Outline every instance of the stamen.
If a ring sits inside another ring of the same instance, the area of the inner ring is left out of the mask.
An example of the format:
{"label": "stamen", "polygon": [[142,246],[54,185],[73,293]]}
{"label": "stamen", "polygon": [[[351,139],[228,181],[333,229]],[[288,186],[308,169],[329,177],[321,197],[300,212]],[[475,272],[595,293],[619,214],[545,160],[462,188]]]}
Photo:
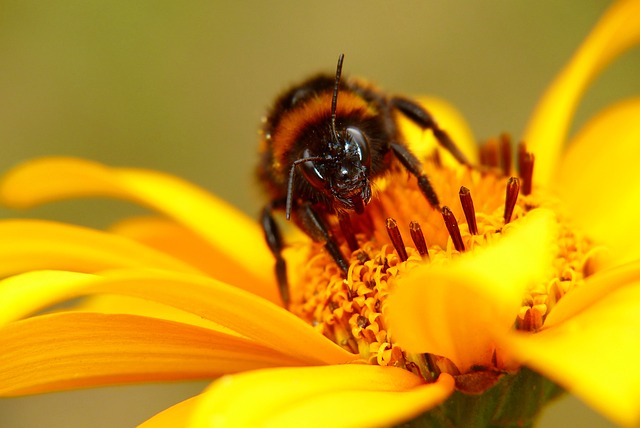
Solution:
{"label": "stamen", "polygon": [[520,176],[523,182],[522,185],[522,191],[525,196],[531,194],[532,188],[532,178],[534,162],[535,158],[533,153],[524,151],[526,152],[521,153],[519,157],[519,166]]}
{"label": "stamen", "polygon": [[504,221],[507,225],[511,220],[514,208],[518,197],[520,186],[520,180],[515,177],[510,177],[507,183],[506,190],[505,204],[504,215]]}
{"label": "stamen", "polygon": [[349,214],[342,212],[338,214],[339,220],[339,224],[344,237],[347,242],[349,249],[353,252],[359,249],[359,245],[358,245],[350,218]]}
{"label": "stamen", "polygon": [[503,133],[500,137],[499,144],[500,142],[500,156],[502,171],[505,177],[511,175],[512,161],[512,142],[511,137],[508,133]]}
{"label": "stamen", "polygon": [[459,195],[461,203],[469,229],[469,232],[474,235],[478,234],[475,211],[472,198],[470,194],[470,190],[462,185],[459,192]]}
{"label": "stamen", "polygon": [[496,168],[499,166],[498,147],[498,142],[493,138],[488,140],[485,144],[480,147],[480,161],[481,165],[491,168]]}
{"label": "stamen", "polygon": [[392,218],[387,218],[386,222],[386,226],[388,233],[393,245],[397,252],[399,257],[403,262],[407,260],[408,256],[404,245],[402,237],[398,228],[396,220]]}
{"label": "stamen", "polygon": [[428,248],[425,240],[424,235],[419,224],[415,221],[411,221],[409,226],[410,230],[410,234],[413,241],[420,255],[423,256],[429,257]]}
{"label": "stamen", "polygon": [[518,145],[517,150],[518,150],[517,155],[517,164],[518,170],[521,176],[522,176],[523,172],[523,162],[524,156],[527,152],[526,144],[524,142],[520,142]]}
{"label": "stamen", "polygon": [[457,220],[451,210],[445,205],[442,209],[442,213],[445,225],[452,239],[454,246],[457,251],[462,252],[465,250],[464,244],[461,236]]}

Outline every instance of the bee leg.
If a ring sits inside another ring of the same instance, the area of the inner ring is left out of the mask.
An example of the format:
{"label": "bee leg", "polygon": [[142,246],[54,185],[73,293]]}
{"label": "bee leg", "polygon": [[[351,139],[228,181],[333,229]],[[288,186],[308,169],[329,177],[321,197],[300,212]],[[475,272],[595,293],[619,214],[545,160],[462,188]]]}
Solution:
{"label": "bee leg", "polygon": [[289,290],[286,267],[286,263],[282,255],[282,251],[284,246],[280,229],[273,217],[274,203],[268,203],[263,209],[261,215],[261,223],[267,244],[275,259],[275,272],[281,297],[285,307],[288,307],[290,298]]}
{"label": "bee leg", "polygon": [[417,178],[419,188],[433,208],[440,210],[440,205],[438,197],[427,176],[422,173],[422,166],[418,159],[403,145],[396,143],[390,143],[391,150],[406,169]]}
{"label": "bee leg", "polygon": [[471,166],[471,164],[446,132],[440,128],[433,118],[431,114],[421,106],[413,101],[402,97],[395,97],[391,99],[392,105],[416,124],[424,129],[430,129],[433,133],[440,145],[450,152],[458,162],[464,165]]}
{"label": "bee leg", "polygon": [[325,248],[335,261],[339,268],[346,274],[349,266],[340,249],[334,237],[330,232],[324,221],[312,207],[310,203],[303,203],[298,208],[298,213],[301,226],[308,235],[317,242],[324,242]]}

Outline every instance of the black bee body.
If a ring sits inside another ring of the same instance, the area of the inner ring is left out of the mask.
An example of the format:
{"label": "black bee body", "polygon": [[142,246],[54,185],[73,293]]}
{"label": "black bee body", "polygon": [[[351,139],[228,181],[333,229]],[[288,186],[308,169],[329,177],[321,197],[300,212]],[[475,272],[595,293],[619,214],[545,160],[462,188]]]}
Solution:
{"label": "black bee body", "polygon": [[[259,177],[267,185],[272,198],[286,200],[291,165],[302,157],[323,156],[332,152],[332,158],[326,161],[327,165],[315,165],[328,171],[333,164],[349,169],[358,168],[354,163],[349,163],[340,142],[332,151],[333,137],[331,123],[331,99],[334,88],[335,76],[319,75],[308,80],[279,97],[266,120],[263,129],[263,145]],[[392,117],[392,109],[386,96],[369,85],[357,80],[341,80],[339,88],[339,98],[336,114],[336,129],[343,130],[349,127],[359,128],[367,137],[369,162],[365,172],[370,181],[388,169],[390,141],[398,141],[398,132],[396,124]],[[293,201],[308,201],[330,214],[341,208],[332,194],[319,190],[301,172],[300,177],[293,180]]]}
{"label": "black bee body", "polygon": [[427,111],[409,99],[388,95],[362,80],[340,78],[343,57],[341,54],[335,76],[321,75],[314,77],[291,89],[278,98],[264,122],[257,175],[271,197],[262,214],[261,220],[267,242],[276,260],[275,270],[284,303],[289,301],[285,262],[281,254],[284,245],[279,228],[273,217],[273,210],[285,210],[287,220],[291,218],[314,240],[325,243],[325,247],[342,271],[346,273],[348,265],[327,222],[327,217],[336,215],[351,250],[356,250],[358,245],[351,231],[350,213],[363,213],[372,196],[370,183],[378,177],[388,172],[395,158],[413,175],[417,177],[420,189],[432,206],[439,209],[438,197],[424,174],[420,163],[401,139],[396,120],[397,114],[403,114],[421,127],[432,131],[440,143],[463,164],[469,164],[446,133],[440,129]]}

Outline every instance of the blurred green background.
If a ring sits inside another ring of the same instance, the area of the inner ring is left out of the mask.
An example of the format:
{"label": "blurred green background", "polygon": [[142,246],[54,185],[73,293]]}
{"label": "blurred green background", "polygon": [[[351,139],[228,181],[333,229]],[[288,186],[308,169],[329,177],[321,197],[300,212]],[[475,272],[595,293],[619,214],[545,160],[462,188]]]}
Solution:
{"label": "blurred green background", "polygon": [[[38,156],[61,155],[81,156],[114,165],[151,168],[173,173],[201,185],[255,216],[263,202],[253,178],[259,121],[275,94],[317,70],[333,71],[339,52],[346,53],[344,73],[367,77],[392,93],[437,95],[451,101],[466,116],[479,140],[508,131],[518,138],[541,92],[569,57],[610,2],[601,0],[473,1],[450,2],[422,1],[293,1],[269,2],[74,0],[47,2],[31,0],[4,0],[0,4],[0,167],[3,171],[21,161]],[[132,426],[165,407],[200,390],[204,383],[181,385],[133,386],[0,400],[0,427]],[[611,101],[640,92],[640,52],[636,49],[614,64],[591,88],[577,114],[578,125]],[[102,227],[123,216],[143,211],[124,203],[97,200],[63,203],[22,213],[0,210],[2,216],[44,217]],[[579,426],[606,427],[610,424],[571,397],[549,407],[541,427]]]}

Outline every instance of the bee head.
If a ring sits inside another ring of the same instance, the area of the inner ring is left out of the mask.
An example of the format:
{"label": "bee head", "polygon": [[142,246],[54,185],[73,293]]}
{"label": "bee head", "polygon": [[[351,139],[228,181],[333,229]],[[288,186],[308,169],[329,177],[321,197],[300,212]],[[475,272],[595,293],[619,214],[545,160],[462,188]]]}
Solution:
{"label": "bee head", "polygon": [[356,127],[348,127],[342,132],[337,132],[326,153],[322,154],[315,154],[306,149],[303,155],[304,160],[300,165],[302,174],[309,184],[322,193],[334,203],[334,208],[338,210],[354,211],[361,214],[371,198],[371,189],[369,179],[369,172],[371,159],[369,143],[364,133]]}
{"label": "bee head", "polygon": [[293,180],[296,167],[300,166],[304,178],[311,186],[324,195],[327,200],[331,201],[333,209],[337,211],[354,211],[359,214],[364,213],[364,208],[369,202],[371,198],[371,189],[369,179],[369,172],[371,164],[371,154],[370,145],[365,134],[357,127],[349,126],[342,130],[338,131],[336,125],[336,118],[337,102],[344,54],[340,54],[338,61],[331,105],[331,121],[328,135],[324,139],[326,144],[321,145],[322,151],[315,154],[309,147],[302,152],[302,157],[293,162],[290,172],[286,206],[286,215],[289,220],[292,202]]}

